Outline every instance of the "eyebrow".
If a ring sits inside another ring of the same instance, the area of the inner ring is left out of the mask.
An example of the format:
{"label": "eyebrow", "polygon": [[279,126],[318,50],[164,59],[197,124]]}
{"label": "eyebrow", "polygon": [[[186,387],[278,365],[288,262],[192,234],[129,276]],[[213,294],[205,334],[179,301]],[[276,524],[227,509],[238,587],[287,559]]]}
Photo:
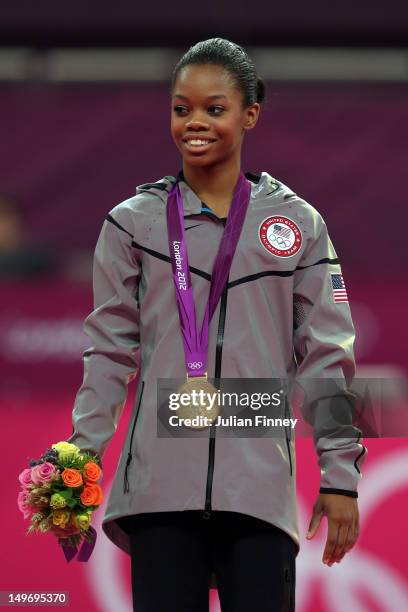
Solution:
{"label": "eyebrow", "polygon": [[[220,94],[217,94],[209,96],[208,95],[207,99],[210,100],[221,98],[227,99],[227,96]],[[186,100],[188,100],[188,97],[180,94],[175,94],[174,93],[173,98],[180,98]]]}

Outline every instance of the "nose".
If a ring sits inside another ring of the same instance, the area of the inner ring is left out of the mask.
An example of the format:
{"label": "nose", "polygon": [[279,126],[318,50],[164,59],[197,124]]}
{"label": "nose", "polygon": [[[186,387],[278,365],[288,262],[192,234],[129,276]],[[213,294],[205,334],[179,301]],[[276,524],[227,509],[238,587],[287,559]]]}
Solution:
{"label": "nose", "polygon": [[197,117],[193,117],[191,120],[186,123],[185,127],[191,130],[196,131],[204,131],[209,129],[209,125],[208,123],[201,120]]}

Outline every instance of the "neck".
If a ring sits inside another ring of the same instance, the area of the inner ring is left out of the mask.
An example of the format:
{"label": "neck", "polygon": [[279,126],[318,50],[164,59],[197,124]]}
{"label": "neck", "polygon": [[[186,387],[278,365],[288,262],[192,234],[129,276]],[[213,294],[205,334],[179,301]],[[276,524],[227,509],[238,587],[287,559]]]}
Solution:
{"label": "neck", "polygon": [[227,164],[218,164],[214,166],[206,167],[199,167],[187,165],[183,161],[183,172],[186,181],[199,198],[211,206],[211,204],[222,204],[225,206],[230,205],[236,184],[241,170],[240,163],[240,158],[228,162]]}

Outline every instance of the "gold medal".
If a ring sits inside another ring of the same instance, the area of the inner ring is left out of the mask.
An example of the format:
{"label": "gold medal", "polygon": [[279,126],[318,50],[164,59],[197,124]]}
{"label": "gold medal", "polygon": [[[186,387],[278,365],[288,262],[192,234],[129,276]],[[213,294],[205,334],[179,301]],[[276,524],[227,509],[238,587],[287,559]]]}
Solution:
{"label": "gold medal", "polygon": [[186,382],[181,385],[177,391],[179,395],[185,394],[185,397],[179,399],[181,404],[177,411],[177,415],[180,420],[182,425],[196,429],[203,429],[210,426],[217,418],[221,411],[218,392],[216,388],[208,381],[207,371],[203,376],[187,376]]}

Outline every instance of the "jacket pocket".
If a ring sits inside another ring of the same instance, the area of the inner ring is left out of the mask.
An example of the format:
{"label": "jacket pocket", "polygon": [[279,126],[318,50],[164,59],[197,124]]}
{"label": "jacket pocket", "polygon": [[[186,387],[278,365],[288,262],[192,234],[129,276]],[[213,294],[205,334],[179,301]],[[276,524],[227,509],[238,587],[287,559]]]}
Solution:
{"label": "jacket pocket", "polygon": [[124,479],[124,493],[129,492],[128,468],[132,459],[132,449],[134,432],[139,413],[143,394],[144,388],[144,381],[142,381],[142,385],[137,407],[134,418],[132,426],[131,434],[129,444],[128,454],[125,468]]}

